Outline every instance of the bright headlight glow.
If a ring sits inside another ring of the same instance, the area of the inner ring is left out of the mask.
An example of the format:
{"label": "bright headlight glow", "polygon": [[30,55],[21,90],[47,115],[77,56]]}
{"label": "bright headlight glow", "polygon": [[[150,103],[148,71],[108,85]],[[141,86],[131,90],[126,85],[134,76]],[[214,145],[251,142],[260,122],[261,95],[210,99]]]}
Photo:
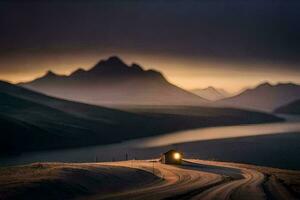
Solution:
{"label": "bright headlight glow", "polygon": [[174,153],[173,157],[174,155],[174,159],[179,160],[181,157],[180,153],[176,153],[178,152]]}

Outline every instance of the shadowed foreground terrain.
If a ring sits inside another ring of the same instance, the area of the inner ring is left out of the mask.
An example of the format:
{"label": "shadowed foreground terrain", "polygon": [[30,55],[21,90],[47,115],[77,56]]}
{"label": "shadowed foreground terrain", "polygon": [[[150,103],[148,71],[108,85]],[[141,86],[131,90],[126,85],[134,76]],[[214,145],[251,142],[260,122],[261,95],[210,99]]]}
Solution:
{"label": "shadowed foreground terrain", "polygon": [[200,199],[270,199],[295,199],[299,198],[300,192],[300,172],[270,168],[241,164],[196,160],[185,160],[183,166],[167,165],[154,161],[130,161],[103,163],[70,164],[54,163],[39,163],[28,165],[0,169],[0,199],[6,199],[86,199]]}

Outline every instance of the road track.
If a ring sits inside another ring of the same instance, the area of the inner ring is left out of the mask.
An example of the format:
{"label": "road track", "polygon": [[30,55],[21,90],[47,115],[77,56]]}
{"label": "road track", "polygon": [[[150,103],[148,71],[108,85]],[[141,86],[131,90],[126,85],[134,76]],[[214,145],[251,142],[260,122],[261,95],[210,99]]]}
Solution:
{"label": "road track", "polygon": [[[186,199],[221,200],[258,200],[269,199],[264,190],[263,184],[267,177],[262,173],[256,170],[221,162],[197,160],[188,159],[184,161],[183,165],[178,166],[162,164],[156,161],[131,161],[107,163],[104,165],[111,165],[135,168],[145,170],[162,178],[161,180],[142,187],[138,187],[132,190],[117,192],[113,194],[101,195],[94,196],[90,199],[128,199],[137,200],[160,199]],[[285,199],[283,196],[281,199]]]}

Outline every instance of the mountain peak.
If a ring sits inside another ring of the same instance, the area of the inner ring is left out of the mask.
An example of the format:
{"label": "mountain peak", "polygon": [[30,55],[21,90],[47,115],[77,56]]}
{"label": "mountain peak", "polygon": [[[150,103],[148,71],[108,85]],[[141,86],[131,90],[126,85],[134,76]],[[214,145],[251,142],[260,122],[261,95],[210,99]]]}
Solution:
{"label": "mountain peak", "polygon": [[291,82],[287,82],[285,83],[279,83],[275,86],[282,87],[297,87],[300,85]]}
{"label": "mountain peak", "polygon": [[86,72],[83,68],[78,68],[78,69],[74,71],[69,75],[76,75]]}
{"label": "mountain peak", "polygon": [[197,89],[191,90],[193,93],[203,98],[214,101],[222,99],[228,97],[228,93],[225,90],[213,87],[214,86],[208,86],[208,87],[200,89]]}
{"label": "mountain peak", "polygon": [[268,88],[274,86],[268,82],[265,82],[257,86],[257,88]]}
{"label": "mountain peak", "polygon": [[139,65],[135,63],[134,62],[131,66],[131,68],[136,70],[137,71],[144,71],[142,67]]}
{"label": "mountain peak", "polygon": [[101,60],[89,71],[105,72],[112,73],[116,73],[127,70],[130,67],[124,63],[119,57],[115,56],[112,56],[105,60]]}
{"label": "mountain peak", "polygon": [[54,71],[49,70],[45,73],[44,77],[53,77],[58,75],[53,72]]}
{"label": "mountain peak", "polygon": [[121,64],[123,65],[126,63],[122,62],[124,61],[120,59],[120,58],[116,56],[112,56],[108,58],[105,62],[111,64],[117,65]]}
{"label": "mountain peak", "polygon": [[211,86],[209,86],[203,89],[204,90],[213,92],[217,92],[218,94],[218,90],[215,88]]}

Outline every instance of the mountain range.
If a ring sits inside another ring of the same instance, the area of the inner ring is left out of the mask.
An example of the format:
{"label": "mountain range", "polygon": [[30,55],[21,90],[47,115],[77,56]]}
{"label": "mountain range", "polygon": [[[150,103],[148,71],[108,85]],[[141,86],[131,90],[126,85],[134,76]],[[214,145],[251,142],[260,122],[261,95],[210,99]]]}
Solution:
{"label": "mountain range", "polygon": [[300,98],[300,85],[292,83],[281,83],[274,85],[267,83],[263,83],[252,89],[247,89],[241,93],[235,96],[220,100],[216,102],[216,105],[222,106],[239,107],[237,108],[252,109],[266,111],[270,112],[279,107],[289,103]]}
{"label": "mountain range", "polygon": [[205,88],[201,89],[195,89],[191,90],[191,92],[205,99],[213,101],[220,100],[229,97],[231,94],[226,91],[223,89],[219,88],[215,88],[210,86],[210,87]]}
{"label": "mountain range", "polygon": [[253,112],[236,109],[222,108],[213,108],[194,106],[152,106],[137,110],[124,111],[70,101],[52,97],[23,88],[6,82],[0,81],[0,123],[1,127],[0,138],[0,154],[7,153],[18,153],[26,151],[31,151],[49,149],[74,147],[99,144],[108,144],[136,138],[146,137],[175,131],[201,127],[256,123],[280,121],[282,119],[272,115],[258,112]]}
{"label": "mountain range", "polygon": [[120,58],[113,56],[105,60],[101,60],[89,70],[78,69],[69,75],[59,75],[49,71],[43,76],[32,81],[18,84],[21,86],[44,94],[69,100],[87,103],[97,105],[105,105],[114,107],[136,105],[185,105],[226,106],[247,109],[251,109],[270,112],[277,108],[300,98],[300,86],[292,83],[281,83],[274,85],[267,83],[263,83],[254,88],[246,89],[238,95],[232,96],[223,90],[210,87],[202,89],[196,89],[189,92],[172,84],[159,72],[155,70],[145,70],[139,65],[134,63],[130,65],[125,64]]}
{"label": "mountain range", "polygon": [[61,76],[49,71],[44,76],[29,82],[18,84],[29,89],[53,96],[76,101],[99,105],[181,105],[199,105],[207,103],[208,101],[196,95],[182,89],[168,82],[164,76],[160,72],[153,70],[145,70],[137,64],[126,65],[120,58],[113,56],[106,60],[102,60],[89,70],[78,69],[68,76]]}

